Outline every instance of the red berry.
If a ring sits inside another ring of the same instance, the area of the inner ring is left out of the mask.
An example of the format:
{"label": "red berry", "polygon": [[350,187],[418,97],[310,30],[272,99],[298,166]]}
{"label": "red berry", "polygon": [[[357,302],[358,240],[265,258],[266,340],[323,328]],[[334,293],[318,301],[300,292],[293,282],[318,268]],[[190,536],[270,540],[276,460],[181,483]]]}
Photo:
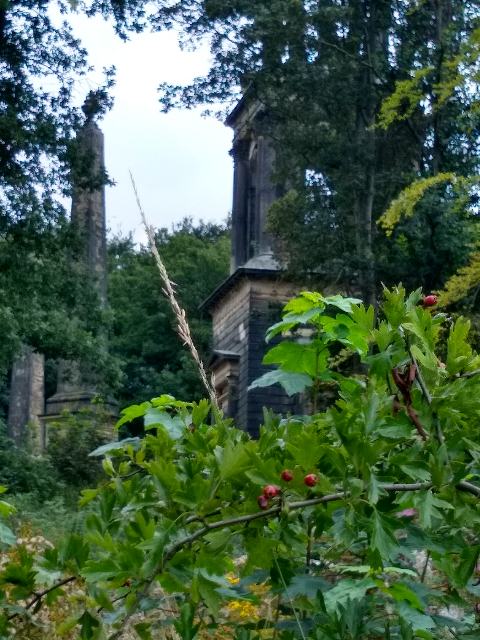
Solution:
{"label": "red berry", "polygon": [[304,481],[307,486],[311,487],[315,486],[318,482],[318,478],[316,474],[308,474],[305,478],[305,480]]}
{"label": "red berry", "polygon": [[477,602],[475,605],[475,610],[478,612],[480,612],[480,602]]}
{"label": "red berry", "polygon": [[272,499],[276,497],[279,492],[279,490],[276,486],[272,485],[267,485],[264,489],[264,496],[268,499]]}
{"label": "red berry", "polygon": [[125,579],[124,586],[130,586],[132,581],[131,579],[127,579],[126,581]]}
{"label": "red berry", "polygon": [[282,471],[281,477],[283,481],[288,482],[292,481],[293,479],[293,473],[291,470],[287,469],[286,469]]}
{"label": "red berry", "polygon": [[434,295],[429,295],[425,297],[423,302],[424,306],[430,307],[436,305],[437,303],[437,297]]}
{"label": "red berry", "polygon": [[259,506],[262,509],[267,509],[269,505],[269,502],[266,496],[264,495],[262,495],[257,498],[257,499]]}

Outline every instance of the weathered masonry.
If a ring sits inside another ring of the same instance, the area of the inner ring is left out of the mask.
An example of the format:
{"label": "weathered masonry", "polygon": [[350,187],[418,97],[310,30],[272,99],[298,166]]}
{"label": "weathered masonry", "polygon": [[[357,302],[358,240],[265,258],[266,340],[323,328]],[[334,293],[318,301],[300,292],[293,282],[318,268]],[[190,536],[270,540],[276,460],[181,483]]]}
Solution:
{"label": "weathered masonry", "polygon": [[[26,435],[26,424],[32,425],[33,429],[29,436],[37,453],[41,453],[46,443],[48,424],[62,419],[62,411],[76,413],[83,409],[92,409],[92,400],[97,396],[98,380],[91,379],[82,368],[81,363],[60,361],[56,393],[45,402],[44,357],[26,345],[13,364],[7,427],[7,432],[17,445],[21,445]],[[82,258],[90,278],[97,287],[103,308],[107,307],[107,268],[105,202],[104,185],[92,190],[74,186],[71,217],[83,237],[85,250]],[[100,175],[104,168],[104,140],[103,133],[93,119],[94,114],[88,112],[88,98],[84,108],[87,118],[78,135],[82,150],[90,162],[92,175]],[[107,399],[105,405],[113,417],[117,415],[117,403],[111,399]],[[105,349],[107,344],[105,337]]]}
{"label": "weathered masonry", "polygon": [[252,125],[257,117],[261,116],[261,109],[258,103],[250,103],[244,99],[237,106],[225,122],[235,131],[232,152],[234,160],[234,177],[232,223],[231,275],[201,306],[213,316],[213,352],[210,362],[210,369],[214,375],[216,391],[225,415],[234,418],[237,426],[248,431],[254,437],[258,436],[258,430],[263,418],[263,407],[271,408],[276,413],[297,413],[300,408],[297,400],[288,397],[279,385],[248,390],[250,384],[268,370],[261,362],[269,347],[265,342],[265,333],[268,327],[279,319],[281,308],[296,292],[295,288],[283,279],[272,252],[272,239],[265,231],[267,215],[270,206],[281,194],[281,189],[272,182],[272,175],[275,153],[268,140],[255,134]]}

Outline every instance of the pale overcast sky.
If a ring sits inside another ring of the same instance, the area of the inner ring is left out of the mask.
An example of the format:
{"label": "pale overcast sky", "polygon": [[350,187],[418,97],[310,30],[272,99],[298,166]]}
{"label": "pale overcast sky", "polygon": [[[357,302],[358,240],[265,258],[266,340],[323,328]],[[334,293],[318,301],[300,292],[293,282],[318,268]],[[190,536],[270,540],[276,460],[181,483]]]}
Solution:
{"label": "pale overcast sky", "polygon": [[[208,70],[209,51],[205,48],[194,52],[180,51],[175,32],[132,34],[130,41],[124,42],[115,34],[112,26],[97,18],[90,19],[82,15],[70,14],[67,19],[89,53],[89,60],[98,70],[115,65],[117,70],[116,85],[112,91],[116,104],[99,124],[105,134],[106,167],[116,186],[107,188],[107,224],[112,234],[133,232],[135,239],[142,242],[144,237],[129,177],[129,168],[133,173],[144,209],[151,223],[157,227],[167,227],[187,216],[208,221],[223,221],[231,210],[233,172],[233,164],[228,152],[231,147],[232,132],[216,119],[201,117],[201,110],[189,111],[175,111],[167,115],[160,113],[157,89],[160,83],[165,81],[177,84],[186,83]],[[96,85],[84,81],[79,88],[79,94],[85,94]]]}

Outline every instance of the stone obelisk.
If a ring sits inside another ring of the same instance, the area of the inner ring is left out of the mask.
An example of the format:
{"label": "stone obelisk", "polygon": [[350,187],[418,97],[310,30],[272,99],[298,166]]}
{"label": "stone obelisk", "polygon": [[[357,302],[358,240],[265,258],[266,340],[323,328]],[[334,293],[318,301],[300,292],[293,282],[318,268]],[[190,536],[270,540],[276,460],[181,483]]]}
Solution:
{"label": "stone obelisk", "polygon": [[[92,282],[97,289],[103,309],[107,308],[107,261],[105,205],[105,188],[102,179],[104,175],[104,135],[94,120],[95,109],[87,100],[83,109],[88,118],[78,134],[79,147],[81,155],[89,166],[89,176],[101,185],[94,188],[80,187],[74,183],[71,218],[83,240],[84,252],[81,259]],[[47,422],[59,417],[64,410],[75,413],[82,409],[93,407],[91,401],[98,396],[97,381],[89,377],[80,363],[62,360],[59,365],[57,392],[47,400],[44,421]],[[109,399],[106,404],[112,414],[116,414],[116,403]]]}

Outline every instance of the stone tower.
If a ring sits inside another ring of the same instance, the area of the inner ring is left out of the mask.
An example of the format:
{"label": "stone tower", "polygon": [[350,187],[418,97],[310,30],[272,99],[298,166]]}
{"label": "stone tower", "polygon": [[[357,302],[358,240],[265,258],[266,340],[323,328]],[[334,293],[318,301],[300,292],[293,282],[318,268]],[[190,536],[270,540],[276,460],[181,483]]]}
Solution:
{"label": "stone tower", "polygon": [[[71,220],[75,224],[84,243],[84,254],[81,260],[86,265],[88,274],[97,288],[103,308],[107,309],[107,263],[105,201],[105,188],[103,184],[95,188],[84,188],[74,184]],[[45,414],[42,419],[45,423],[58,419],[65,410],[74,413],[86,408],[91,408],[91,402],[98,395],[97,382],[82,371],[81,363],[62,360],[59,365],[57,392],[47,400]],[[89,164],[90,175],[94,181],[104,176],[104,135],[93,119],[93,114],[88,111],[86,102],[84,109],[88,118],[78,134],[81,153]],[[116,402],[108,400],[107,405],[112,414],[116,415]]]}
{"label": "stone tower", "polygon": [[264,231],[269,207],[281,195],[282,190],[272,182],[272,174],[275,157],[274,149],[266,138],[255,135],[252,123],[262,114],[260,105],[244,97],[228,117],[226,123],[234,132],[232,155],[234,159],[234,176],[232,222],[231,276],[203,303],[202,308],[213,316],[213,352],[210,363],[220,404],[226,416],[234,418],[237,427],[247,430],[255,438],[263,418],[263,406],[270,408],[276,413],[298,413],[297,400],[288,397],[279,385],[271,387],[248,390],[250,384],[268,370],[261,362],[269,347],[265,342],[265,331],[280,318],[281,307],[296,293],[296,289],[282,278],[272,252],[272,238]]}
{"label": "stone tower", "polygon": [[[13,364],[8,418],[7,423],[7,432],[17,445],[21,444],[25,435],[25,427],[29,422],[36,426],[35,449],[40,453],[45,445],[47,423],[59,419],[63,410],[73,413],[85,408],[91,408],[91,401],[97,396],[96,381],[90,379],[82,373],[81,363],[60,361],[57,388],[55,395],[48,399],[45,407],[44,356],[26,346]],[[96,188],[84,188],[74,184],[71,218],[84,242],[84,253],[81,259],[98,290],[103,308],[107,308],[107,263],[105,207],[105,190],[103,184]],[[92,99],[87,99],[83,109],[88,118],[78,134],[81,153],[89,167],[89,174],[101,184],[104,171],[104,135],[93,119],[96,112]],[[107,406],[112,415],[116,415],[117,407],[115,401],[109,400]]]}

